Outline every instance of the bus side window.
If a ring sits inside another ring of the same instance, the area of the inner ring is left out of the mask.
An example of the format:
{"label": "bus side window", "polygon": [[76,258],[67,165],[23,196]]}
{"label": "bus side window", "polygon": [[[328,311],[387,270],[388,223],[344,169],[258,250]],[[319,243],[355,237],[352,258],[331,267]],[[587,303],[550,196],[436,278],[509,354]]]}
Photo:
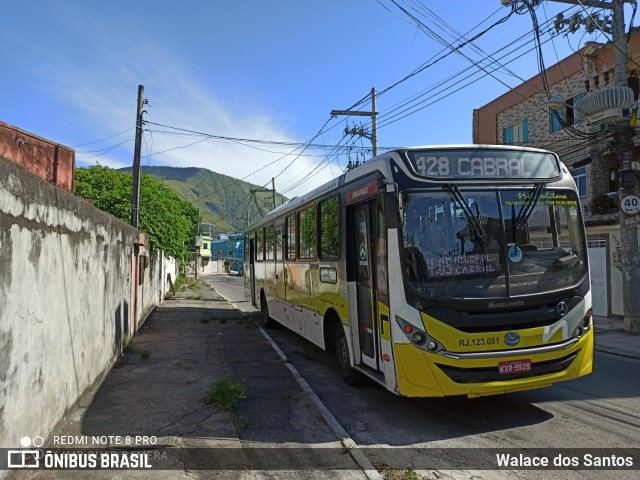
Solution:
{"label": "bus side window", "polygon": [[299,253],[299,258],[304,259],[315,259],[316,255],[316,210],[314,205],[298,213]]}
{"label": "bus side window", "polygon": [[264,228],[265,236],[264,240],[265,248],[265,260],[274,260],[274,250],[275,246],[274,241],[274,226],[269,226]]}
{"label": "bus side window", "polygon": [[339,204],[338,197],[333,198],[319,203],[319,234],[320,258],[327,259],[337,259],[339,256],[340,241],[339,222]]}
{"label": "bus side window", "polygon": [[292,261],[296,259],[296,218],[295,214],[288,216],[286,221],[287,241],[287,259]]}
{"label": "bus side window", "polygon": [[262,229],[256,231],[255,236],[255,246],[256,244],[255,253],[255,257],[256,261],[264,261],[264,234]]}

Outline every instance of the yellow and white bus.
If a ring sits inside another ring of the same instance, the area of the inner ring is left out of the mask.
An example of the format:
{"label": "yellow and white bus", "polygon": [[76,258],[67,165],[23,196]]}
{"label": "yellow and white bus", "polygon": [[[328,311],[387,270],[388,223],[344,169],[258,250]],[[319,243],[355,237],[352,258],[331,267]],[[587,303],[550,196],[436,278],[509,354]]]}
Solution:
{"label": "yellow and white bus", "polygon": [[468,145],[419,147],[393,150],[378,156],[322,186],[275,209],[247,231],[245,242],[245,289],[253,304],[261,308],[263,326],[284,325],[324,349],[335,349],[339,372],[349,385],[367,376],[396,394],[411,397],[466,395],[471,397],[534,389],[586,375],[592,371],[593,344],[592,307],[586,240],[578,194],[573,177],[554,153],[536,149],[505,146]]}

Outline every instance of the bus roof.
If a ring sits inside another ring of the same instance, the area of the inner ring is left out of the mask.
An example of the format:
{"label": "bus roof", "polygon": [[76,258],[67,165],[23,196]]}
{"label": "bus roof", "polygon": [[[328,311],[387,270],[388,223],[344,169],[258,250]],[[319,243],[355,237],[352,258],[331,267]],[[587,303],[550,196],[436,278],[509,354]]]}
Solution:
{"label": "bus roof", "polygon": [[373,157],[356,168],[348,171],[328,182],[299,197],[294,197],[287,202],[271,211],[257,222],[253,223],[249,229],[274,219],[291,210],[343,185],[376,172],[380,172],[385,178],[391,178],[389,159],[400,160],[402,152],[421,151],[464,150],[468,149],[481,150],[497,150],[548,153],[554,153],[545,150],[529,147],[506,145],[468,144],[450,144],[448,145],[432,145],[396,148]]}

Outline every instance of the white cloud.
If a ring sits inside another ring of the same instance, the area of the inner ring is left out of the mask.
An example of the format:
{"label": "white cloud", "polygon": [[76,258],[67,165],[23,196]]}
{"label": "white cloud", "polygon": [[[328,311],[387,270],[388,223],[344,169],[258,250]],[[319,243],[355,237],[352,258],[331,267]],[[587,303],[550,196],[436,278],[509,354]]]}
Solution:
{"label": "white cloud", "polygon": [[[191,74],[188,66],[170,52],[153,45],[143,43],[135,45],[135,52],[128,50],[132,47],[113,45],[99,52],[92,51],[92,55],[99,54],[100,61],[86,68],[82,61],[69,64],[67,68],[49,72],[51,85],[57,95],[62,98],[97,139],[134,125],[138,84],[145,84],[145,97],[149,99],[144,117],[147,121],[193,131],[229,137],[300,143],[273,119],[275,115],[260,110],[259,105],[253,105],[251,113],[234,108],[234,99],[227,99],[223,102],[207,89],[202,80]],[[143,164],[206,168],[235,178],[244,178],[263,167],[258,173],[247,178],[248,182],[264,185],[277,175],[276,190],[281,191],[283,187],[309,174],[321,158],[305,156],[316,152],[306,152],[287,167],[294,157],[283,155],[292,151],[293,147],[255,145],[251,146],[211,139],[202,142],[202,137],[148,123],[145,129],[145,141],[142,145]],[[116,150],[96,157],[96,153],[84,154],[80,148],[77,157],[81,163],[96,163],[116,167],[130,166],[133,156],[134,142],[129,142]],[[327,167],[313,174],[313,178],[300,187],[288,192],[287,196],[299,195],[330,180],[334,175]],[[99,147],[90,150],[114,145],[124,139],[127,135],[108,140]],[[271,166],[265,166],[285,156]],[[135,53],[136,63],[130,60]]]}

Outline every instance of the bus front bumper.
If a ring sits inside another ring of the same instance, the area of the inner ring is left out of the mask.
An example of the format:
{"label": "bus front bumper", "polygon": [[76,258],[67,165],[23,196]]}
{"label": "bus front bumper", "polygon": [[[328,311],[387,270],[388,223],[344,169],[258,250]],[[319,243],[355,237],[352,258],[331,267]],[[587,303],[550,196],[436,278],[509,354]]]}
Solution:
{"label": "bus front bumper", "polygon": [[[567,348],[552,350],[530,348],[520,352],[516,350],[508,351],[486,352],[479,356],[455,355],[449,356],[429,353],[410,344],[396,344],[393,349],[397,367],[398,395],[412,397],[433,397],[455,395],[465,395],[471,397],[490,395],[547,387],[557,382],[574,379],[591,373],[594,347],[593,328]],[[506,362],[517,362],[523,360],[530,360],[531,370],[523,373],[499,374],[499,364]]]}

